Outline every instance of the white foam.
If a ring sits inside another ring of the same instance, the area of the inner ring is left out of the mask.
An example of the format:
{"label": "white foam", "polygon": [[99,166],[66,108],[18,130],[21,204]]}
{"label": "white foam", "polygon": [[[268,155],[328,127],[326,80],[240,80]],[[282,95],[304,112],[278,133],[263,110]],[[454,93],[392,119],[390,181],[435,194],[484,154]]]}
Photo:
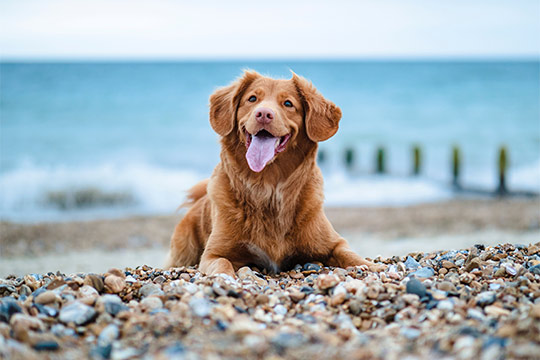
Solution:
{"label": "white foam", "polygon": [[352,177],[340,172],[337,172],[325,178],[325,204],[328,206],[402,206],[416,203],[435,202],[450,199],[453,195],[450,189],[441,184],[437,183],[421,178],[367,175],[359,177]]}
{"label": "white foam", "polygon": [[540,158],[535,162],[528,165],[520,167],[509,173],[509,185],[510,189],[528,190],[538,192],[540,193]]}
{"label": "white foam", "polygon": [[[66,166],[39,166],[27,163],[17,168],[0,174],[0,218],[17,221],[55,221],[125,216],[139,214],[172,214],[184,200],[186,190],[211,174],[187,169],[155,166],[145,162],[135,163],[123,163],[102,164],[95,166],[70,167]],[[439,181],[424,177],[363,175],[353,176],[335,168],[324,170],[326,206],[403,206],[413,204],[447,200],[455,196],[448,181]],[[113,206],[78,208],[63,210],[45,201],[49,192],[72,193],[81,189],[96,189],[107,194],[127,194],[134,199],[133,203],[120,203]],[[533,164],[513,170],[509,175],[509,186],[511,190],[525,190],[540,191],[540,160]],[[492,173],[474,177],[487,189],[492,189],[495,184]]]}
{"label": "white foam", "polygon": [[[179,169],[162,168],[143,163],[134,163],[130,164],[104,164],[94,167],[68,167],[62,166],[52,167],[27,165],[0,175],[0,187],[2,195],[0,202],[0,218],[22,221],[51,220],[65,220],[128,215],[135,214],[174,213],[179,204],[183,202],[186,190],[205,177],[194,171]],[[46,194],[52,192],[72,192],[81,189],[97,189],[106,193],[127,193],[135,200],[133,204],[108,208],[75,209],[68,211],[63,211],[45,203]]]}

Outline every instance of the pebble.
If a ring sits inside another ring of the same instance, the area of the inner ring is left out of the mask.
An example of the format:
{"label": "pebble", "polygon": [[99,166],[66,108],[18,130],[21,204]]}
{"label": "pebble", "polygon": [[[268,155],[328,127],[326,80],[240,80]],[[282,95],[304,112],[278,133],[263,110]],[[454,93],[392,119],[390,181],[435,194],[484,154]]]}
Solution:
{"label": "pebble", "polygon": [[315,283],[318,288],[322,290],[326,290],[331,288],[335,286],[340,283],[339,277],[335,275],[323,274],[317,278]]}
{"label": "pebble", "polygon": [[95,358],[126,359],[266,358],[273,359],[306,358],[393,358],[397,359],[468,358],[530,358],[540,352],[538,321],[540,317],[540,274],[535,273],[534,266],[540,265],[538,245],[516,246],[505,244],[496,246],[481,246],[466,250],[411,254],[407,257],[377,258],[374,262],[387,265],[385,272],[377,273],[358,268],[333,268],[317,263],[299,264],[291,271],[274,275],[264,275],[249,267],[240,268],[235,277],[223,276],[206,277],[193,267],[176,268],[166,271],[146,266],[122,269],[110,269],[106,274],[29,274],[20,278],[0,279],[0,358]]}
{"label": "pebble", "polygon": [[485,317],[482,311],[478,309],[474,308],[471,308],[467,310],[467,317],[478,320],[483,321]]}
{"label": "pebble", "polygon": [[440,310],[444,310],[449,311],[454,309],[454,305],[452,301],[450,300],[442,300],[438,302],[436,307]]}
{"label": "pebble", "polygon": [[303,271],[308,272],[315,272],[315,273],[320,271],[322,267],[320,265],[312,263],[306,263],[302,268]]}
{"label": "pebble", "polygon": [[44,325],[42,321],[38,318],[27,315],[20,313],[18,313],[13,315],[9,323],[11,326],[16,338],[20,338],[21,336],[26,335],[31,330],[40,331],[44,330]]}
{"label": "pebble", "polygon": [[419,280],[415,278],[411,278],[407,283],[406,288],[406,292],[410,294],[414,294],[418,296],[419,298],[423,298],[427,293],[426,287]]}
{"label": "pebble", "polygon": [[481,293],[477,295],[475,299],[477,304],[478,305],[483,307],[494,303],[496,299],[496,293],[492,291],[487,291]]}
{"label": "pebble", "polygon": [[409,255],[404,263],[406,268],[410,270],[415,270],[419,268],[420,268],[421,265],[413,258],[410,256]]}
{"label": "pebble", "polygon": [[533,266],[529,268],[529,270],[532,274],[539,275],[540,275],[540,264]]}
{"label": "pebble", "polygon": [[184,288],[188,293],[193,294],[197,293],[199,290],[198,286],[192,283],[186,283],[184,286]]}
{"label": "pebble", "polygon": [[13,314],[19,313],[23,311],[20,305],[13,298],[9,297],[5,297],[5,298],[0,299],[0,321],[9,322]]}
{"label": "pebble", "polygon": [[413,328],[409,327],[405,327],[400,330],[400,334],[404,336],[406,338],[410,340],[412,340],[416,339],[421,335],[421,331],[418,329]]}
{"label": "pebble", "polygon": [[57,342],[53,340],[48,340],[50,341],[40,341],[33,345],[33,348],[38,351],[54,351],[58,350],[60,346]]}
{"label": "pebble", "polygon": [[104,284],[103,277],[99,275],[93,274],[88,274],[84,279],[84,285],[92,286],[95,289],[100,293],[103,292],[104,288]]}
{"label": "pebble", "polygon": [[295,333],[283,332],[276,335],[271,341],[272,344],[280,349],[295,348],[301,346],[304,341],[304,337],[299,333]]}
{"label": "pebble", "polygon": [[164,295],[164,293],[161,289],[160,285],[155,284],[151,283],[148,283],[141,287],[139,291],[139,295],[142,297],[145,297],[153,295],[157,295],[159,296]]}
{"label": "pebble", "polygon": [[140,303],[144,311],[149,312],[162,308],[163,304],[160,298],[155,296],[150,296],[145,298],[140,302]]}
{"label": "pebble", "polygon": [[478,258],[476,257],[472,259],[468,262],[465,268],[465,271],[469,272],[477,268],[481,268],[481,260]]}
{"label": "pebble", "polygon": [[286,307],[280,304],[274,307],[274,312],[278,315],[283,315],[283,316],[287,314],[287,312],[288,312]]}
{"label": "pebble", "polygon": [[59,316],[59,320],[65,324],[74,323],[77,325],[83,325],[93,320],[96,315],[96,311],[91,307],[87,305],[81,303],[77,301],[74,301],[61,309]]}
{"label": "pebble", "polygon": [[484,310],[487,315],[496,316],[505,316],[510,314],[510,311],[499,307],[497,306],[491,305],[485,307]]}
{"label": "pebble", "polygon": [[504,268],[507,274],[513,276],[517,275],[517,269],[511,265],[509,264],[503,264]]}
{"label": "pebble", "polygon": [[447,281],[443,281],[443,282],[437,284],[437,288],[440,290],[447,292],[457,292],[457,290],[455,286],[452,282]]}
{"label": "pebble", "polygon": [[34,308],[35,307],[38,309],[39,313],[44,315],[48,317],[56,317],[58,313],[58,312],[54,307],[42,305],[40,304],[34,304]]}
{"label": "pebble", "polygon": [[117,325],[113,324],[109,324],[101,331],[98,337],[98,345],[101,346],[106,346],[110,344],[119,337],[120,333],[120,331]]}
{"label": "pebble", "polygon": [[208,300],[207,300],[203,298],[192,298],[189,303],[190,308],[191,308],[195,315],[199,316],[200,317],[205,317],[209,315],[210,314],[211,306]]}
{"label": "pebble", "polygon": [[442,266],[447,269],[452,269],[458,267],[452,262],[447,260],[443,260],[442,262]]}
{"label": "pebble", "polygon": [[122,291],[125,287],[126,285],[125,279],[121,277],[116,275],[108,275],[105,279],[104,283],[107,288],[113,293],[118,293]]}
{"label": "pebble", "polygon": [[435,274],[434,270],[430,267],[423,267],[408,275],[410,276],[414,276],[420,278],[428,278],[434,275]]}
{"label": "pebble", "polygon": [[35,303],[42,304],[44,305],[47,304],[54,302],[58,300],[58,296],[52,291],[45,291],[37,296],[34,300]]}

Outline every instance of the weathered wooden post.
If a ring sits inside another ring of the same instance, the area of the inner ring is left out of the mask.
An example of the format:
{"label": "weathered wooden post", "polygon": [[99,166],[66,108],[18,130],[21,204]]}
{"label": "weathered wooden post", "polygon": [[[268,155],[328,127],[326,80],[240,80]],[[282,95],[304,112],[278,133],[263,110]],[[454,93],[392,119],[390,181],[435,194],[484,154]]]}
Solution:
{"label": "weathered wooden post", "polygon": [[502,146],[499,148],[498,165],[499,184],[496,192],[502,196],[507,194],[508,192],[506,185],[506,172],[508,167],[508,163],[507,150],[505,146]]}
{"label": "weathered wooden post", "polygon": [[318,151],[317,156],[317,160],[318,164],[323,164],[326,160],[326,154],[324,150],[319,148]]}
{"label": "weathered wooden post", "polygon": [[413,167],[412,174],[416,176],[420,175],[421,165],[421,150],[419,145],[414,145],[413,148]]}
{"label": "weathered wooden post", "polygon": [[354,149],[352,148],[346,148],[345,151],[345,164],[348,170],[351,171],[353,168],[355,160],[355,156]]}
{"label": "weathered wooden post", "polygon": [[452,169],[453,179],[452,183],[453,185],[456,189],[460,189],[461,185],[459,180],[461,163],[461,155],[459,147],[456,145],[454,145],[452,151]]}
{"label": "weathered wooden post", "polygon": [[376,173],[380,174],[384,174],[386,172],[385,161],[385,151],[384,147],[380,146],[377,150],[376,161]]}

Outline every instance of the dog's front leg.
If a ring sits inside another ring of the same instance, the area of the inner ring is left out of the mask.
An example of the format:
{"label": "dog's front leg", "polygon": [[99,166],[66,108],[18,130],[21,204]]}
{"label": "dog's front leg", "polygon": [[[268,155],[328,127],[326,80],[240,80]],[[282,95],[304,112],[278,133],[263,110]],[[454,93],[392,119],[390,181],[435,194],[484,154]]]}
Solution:
{"label": "dog's front leg", "polygon": [[209,238],[204,251],[201,257],[200,264],[200,271],[208,275],[213,275],[222,273],[234,277],[235,273],[235,270],[227,255],[230,253],[227,241],[212,234]]}
{"label": "dog's front leg", "polygon": [[337,242],[337,243],[332,252],[330,258],[328,262],[330,266],[336,266],[344,268],[351,266],[367,266],[370,271],[376,272],[380,272],[386,270],[386,265],[382,264],[377,264],[367,260],[355,253],[349,246],[346,240],[341,237]]}

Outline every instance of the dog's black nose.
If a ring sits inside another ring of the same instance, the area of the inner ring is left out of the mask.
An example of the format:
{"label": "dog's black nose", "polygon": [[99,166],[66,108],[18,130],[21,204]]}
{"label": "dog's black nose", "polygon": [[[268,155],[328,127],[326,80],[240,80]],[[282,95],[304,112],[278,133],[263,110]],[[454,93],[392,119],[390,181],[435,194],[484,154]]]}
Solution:
{"label": "dog's black nose", "polygon": [[255,118],[259,123],[264,124],[268,124],[274,119],[275,115],[272,109],[266,108],[261,107],[261,108],[256,109],[255,114]]}

